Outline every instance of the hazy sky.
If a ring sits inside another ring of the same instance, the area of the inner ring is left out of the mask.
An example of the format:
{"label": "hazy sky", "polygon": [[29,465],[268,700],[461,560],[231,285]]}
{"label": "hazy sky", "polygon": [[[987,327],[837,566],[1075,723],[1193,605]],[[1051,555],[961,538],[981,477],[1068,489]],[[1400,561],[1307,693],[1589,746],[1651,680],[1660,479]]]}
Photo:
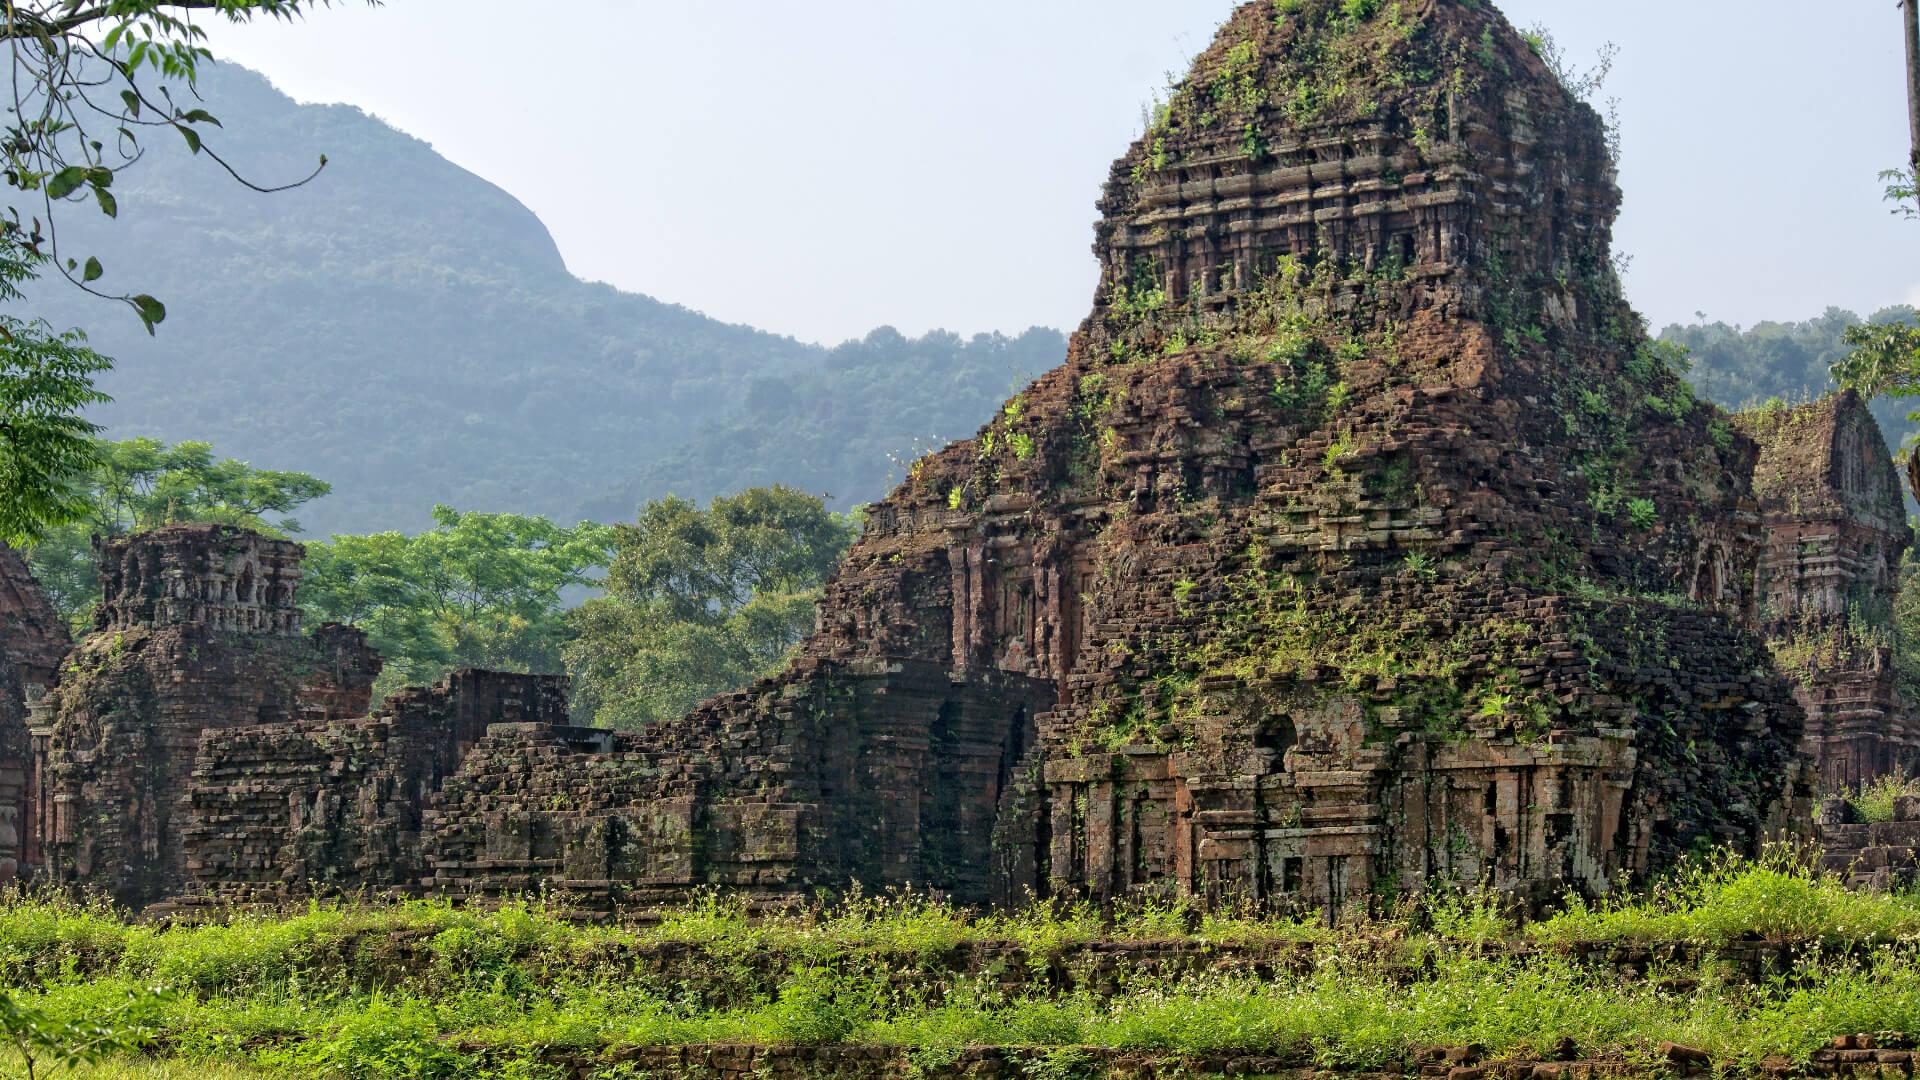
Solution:
{"label": "hazy sky", "polygon": [[[1207,42],[1233,0],[568,0],[390,0],[384,8],[320,10],[303,24],[216,30],[215,53],[262,70],[297,99],[360,105],[517,196],[547,223],[574,273],[802,339],[835,342],[887,323],[914,334],[938,326],[964,332],[1078,325],[1092,298],[1092,207],[1110,163],[1139,130],[1142,102]],[[1612,40],[1624,50],[1606,93],[1620,97],[1626,140],[1620,246],[1634,256],[1629,291],[1656,325],[1702,312],[1734,323],[1811,316],[1831,304],[1866,310],[1920,298],[1920,225],[1896,223],[1880,200],[1877,172],[1905,161],[1901,45],[1893,0],[1504,0],[1516,24],[1546,23],[1577,58]]]}

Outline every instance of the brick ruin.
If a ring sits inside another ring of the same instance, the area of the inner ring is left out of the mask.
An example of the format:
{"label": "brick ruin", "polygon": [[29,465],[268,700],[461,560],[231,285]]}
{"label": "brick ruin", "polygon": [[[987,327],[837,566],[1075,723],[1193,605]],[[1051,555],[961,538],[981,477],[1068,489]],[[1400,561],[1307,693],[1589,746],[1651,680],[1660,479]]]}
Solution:
{"label": "brick ruin", "polygon": [[[710,883],[790,896],[847,882],[924,884],[972,901],[1069,890],[1103,897],[1148,888],[1333,907],[1383,889],[1483,878],[1519,890],[1601,890],[1706,843],[1746,844],[1809,813],[1800,709],[1753,628],[1762,524],[1750,481],[1758,449],[1670,372],[1619,295],[1608,239],[1619,200],[1603,127],[1496,12],[1451,0],[1428,0],[1357,19],[1332,2],[1244,5],[1110,178],[1095,238],[1104,281],[1065,363],[1017,396],[981,435],[920,461],[905,486],[869,510],[867,531],[832,582],[804,659],[783,676],[612,746],[514,735],[519,778],[448,785],[466,815],[503,838],[478,873],[440,876],[447,892],[484,892],[522,867],[564,864],[601,834],[628,838],[611,860],[648,897]],[[1002,718],[956,741],[945,715]],[[525,794],[530,786],[593,795],[566,807]],[[911,678],[915,707],[895,708],[898,680]],[[478,831],[448,861],[475,862]],[[974,823],[992,821],[985,859]]]}
{"label": "brick ruin", "polygon": [[1759,565],[1760,627],[1770,641],[1779,666],[1794,678],[1797,698],[1806,712],[1805,755],[1817,765],[1822,792],[1846,793],[1881,775],[1920,772],[1920,719],[1906,688],[1892,625],[1902,557],[1912,543],[1899,476],[1886,451],[1881,430],[1859,397],[1849,391],[1796,407],[1776,405],[1741,414],[1737,422],[1762,448],[1753,483],[1765,520],[1767,543]]}
{"label": "brick ruin", "polygon": [[494,725],[549,727],[567,723],[564,679],[467,671],[456,672],[436,688],[402,690],[367,718],[316,717],[300,721],[207,731],[202,737],[189,791],[191,816],[181,839],[194,894],[239,902],[285,897],[289,880],[314,891],[376,891],[414,886],[429,875],[422,840],[422,816],[431,799]]}
{"label": "brick ruin", "polygon": [[36,716],[25,773],[49,878],[101,888],[129,905],[277,901],[319,893],[383,889],[481,899],[546,889],[598,908],[669,901],[710,885],[783,901],[847,887],[922,886],[970,903],[1153,890],[1331,909],[1383,892],[1482,879],[1527,897],[1608,889],[1709,843],[1741,847],[1811,826],[1816,774],[1830,786],[1912,766],[1913,720],[1878,624],[1908,537],[1872,417],[1852,398],[1734,419],[1691,395],[1620,295],[1609,243],[1619,198],[1603,126],[1496,11],[1460,0],[1417,0],[1359,18],[1332,0],[1305,0],[1283,17],[1264,1],[1242,6],[1109,178],[1095,235],[1103,283],[1065,362],[1014,398],[978,436],[930,456],[882,503],[828,587],[816,630],[788,671],[637,734],[570,727],[560,679],[468,672],[367,708],[379,661],[355,630],[299,628],[299,547],[216,526],[174,527],[102,547],[106,603]]}
{"label": "brick ruin", "polygon": [[358,631],[329,627],[305,636],[295,598],[302,548],[228,526],[188,525],[107,541],[99,551],[103,595],[94,630],[67,657],[51,699],[36,719],[34,764],[46,871],[51,880],[93,887],[129,906],[142,907],[186,890],[190,880],[184,840],[191,817],[190,781],[204,734],[221,730],[365,712],[379,661]]}

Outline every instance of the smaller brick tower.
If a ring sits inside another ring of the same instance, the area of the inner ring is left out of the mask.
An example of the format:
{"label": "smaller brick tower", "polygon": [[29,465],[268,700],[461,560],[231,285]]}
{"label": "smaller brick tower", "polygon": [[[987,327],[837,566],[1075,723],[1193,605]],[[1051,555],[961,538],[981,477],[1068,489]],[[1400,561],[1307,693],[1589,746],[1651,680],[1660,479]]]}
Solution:
{"label": "smaller brick tower", "polygon": [[1759,625],[1807,714],[1802,754],[1817,767],[1821,787],[1827,795],[1843,794],[1885,774],[1920,770],[1920,715],[1899,683],[1892,626],[1902,556],[1912,542],[1899,480],[1878,424],[1857,394],[1848,391],[1795,407],[1776,405],[1741,413],[1738,425],[1761,446],[1753,485],[1761,503],[1767,541],[1758,571]]}
{"label": "smaller brick tower", "polygon": [[103,594],[94,630],[70,655],[46,713],[47,737],[37,741],[35,772],[44,778],[42,833],[50,874],[56,881],[96,887],[135,908],[179,892],[188,878],[181,838],[188,819],[189,781],[204,732],[307,718],[365,714],[379,662],[358,632],[334,627],[314,639],[302,635],[296,595],[302,547],[226,525],[182,525],[106,542],[99,549]]}
{"label": "smaller brick tower", "polygon": [[97,631],[198,626],[214,630],[292,636],[300,631],[300,613],[294,597],[305,549],[293,542],[270,539],[229,525],[183,525],[108,541],[98,548],[103,598],[97,610]]}

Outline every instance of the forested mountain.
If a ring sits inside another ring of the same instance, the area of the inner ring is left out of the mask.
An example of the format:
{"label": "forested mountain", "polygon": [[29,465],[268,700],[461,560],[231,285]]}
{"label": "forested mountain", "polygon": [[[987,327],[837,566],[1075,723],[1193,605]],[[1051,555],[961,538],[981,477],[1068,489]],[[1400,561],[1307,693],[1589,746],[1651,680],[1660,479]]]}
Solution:
{"label": "forested mountain", "polygon": [[680,489],[681,477],[725,477],[729,488],[786,484],[829,497],[835,505],[872,500],[892,480],[901,480],[911,459],[971,433],[1031,377],[1061,362],[1066,342],[1056,330],[1034,329],[1014,339],[996,333],[967,340],[946,332],[909,340],[888,327],[829,351],[823,365],[786,373],[770,372],[750,377],[740,404],[718,419],[702,423],[678,449],[657,461],[644,464],[606,498],[588,505],[589,516],[601,521],[630,518],[637,503]]}
{"label": "forested mountain", "polygon": [[130,312],[56,284],[39,287],[30,308],[58,326],[81,325],[119,365],[105,385],[116,401],[96,414],[113,436],[205,441],[262,467],[305,470],[333,483],[335,493],[302,513],[309,535],[427,527],[433,505],[578,517],[628,518],[640,500],[670,493],[702,500],[756,483],[781,481],[852,504],[884,494],[893,455],[975,431],[1012,386],[1059,361],[1065,340],[1053,330],[966,340],[942,333],[914,341],[886,329],[835,351],[716,321],[681,307],[572,278],[544,225],[510,195],[439,156],[431,147],[351,107],[298,105],[248,70],[223,65],[201,77],[207,107],[224,122],[217,146],[248,178],[274,184],[305,175],[323,152],[332,163],[310,186],[265,196],[226,181],[209,161],[162,142],[120,182],[118,223],[75,205],[61,222],[62,255],[101,255],[113,291],[149,292],[168,304],[169,318],[150,339]]}
{"label": "forested mountain", "polygon": [[[1841,335],[1864,320],[1850,311],[1830,307],[1821,316],[1801,322],[1764,322],[1746,329],[1721,323],[1668,326],[1660,337],[1687,346],[1692,352],[1691,382],[1702,395],[1728,408],[1745,408],[1775,397],[1793,401],[1806,400],[1834,388],[1829,368],[1849,353]],[[1871,406],[1892,448],[1897,449],[1915,428],[1907,417],[1920,403],[1882,399]],[[1920,322],[1920,311],[1902,306],[1877,311],[1864,322]]]}

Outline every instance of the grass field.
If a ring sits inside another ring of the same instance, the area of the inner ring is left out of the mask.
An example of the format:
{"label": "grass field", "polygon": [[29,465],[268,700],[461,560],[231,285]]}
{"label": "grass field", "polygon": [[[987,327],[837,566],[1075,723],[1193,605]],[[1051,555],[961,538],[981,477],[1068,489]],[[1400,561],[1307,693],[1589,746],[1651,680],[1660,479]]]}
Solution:
{"label": "grass field", "polygon": [[[1734,1067],[1777,1056],[1799,1061],[1841,1034],[1920,1031],[1920,897],[1857,895],[1786,860],[1702,864],[1634,901],[1573,905],[1549,920],[1519,926],[1485,896],[1452,896],[1340,923],[1201,913],[1180,903],[1146,904],[1118,913],[1058,904],[1005,915],[972,915],[912,896],[851,902],[832,909],[751,919],[743,907],[710,897],[646,926],[581,926],[533,903],[480,913],[427,902],[383,907],[315,907],[303,913],[170,928],[131,924],[105,908],[30,896],[0,906],[0,978],[27,1016],[50,1025],[103,1024],[158,1061],[119,1061],[79,1076],[546,1077],[556,1048],[592,1055],[610,1047],[722,1043],[902,1046],[930,1070],[969,1046],[1108,1047],[1174,1055],[1237,1052],[1284,1055],[1304,1066],[1397,1068],[1423,1047],[1477,1045],[1495,1057],[1563,1053],[1567,1039],[1584,1055],[1649,1061],[1664,1040],[1699,1048]],[[1758,975],[1739,959],[1757,953],[1788,960]]]}

